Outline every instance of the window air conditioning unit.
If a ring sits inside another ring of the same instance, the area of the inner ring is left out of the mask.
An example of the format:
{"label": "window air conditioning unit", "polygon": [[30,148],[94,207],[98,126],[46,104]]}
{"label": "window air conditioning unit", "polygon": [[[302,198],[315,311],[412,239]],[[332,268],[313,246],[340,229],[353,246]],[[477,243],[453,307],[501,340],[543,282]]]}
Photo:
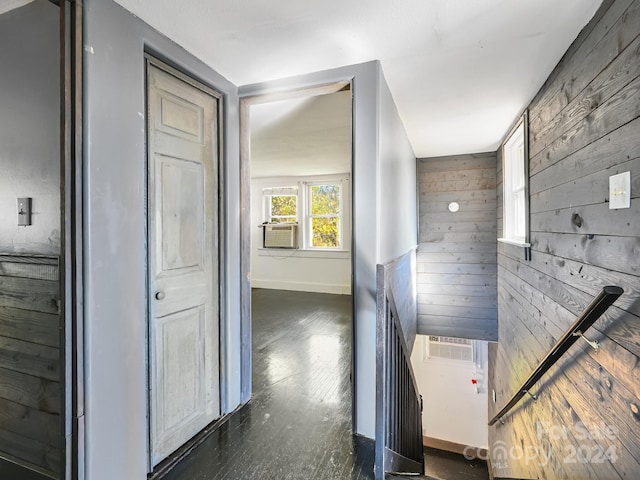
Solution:
{"label": "window air conditioning unit", "polygon": [[470,362],[474,362],[474,342],[468,339],[464,339],[442,336],[429,336],[424,340],[427,340],[426,345],[426,354],[427,358],[437,358]]}
{"label": "window air conditioning unit", "polygon": [[263,248],[283,248],[294,249],[298,248],[297,234],[298,224],[265,224],[263,232]]}

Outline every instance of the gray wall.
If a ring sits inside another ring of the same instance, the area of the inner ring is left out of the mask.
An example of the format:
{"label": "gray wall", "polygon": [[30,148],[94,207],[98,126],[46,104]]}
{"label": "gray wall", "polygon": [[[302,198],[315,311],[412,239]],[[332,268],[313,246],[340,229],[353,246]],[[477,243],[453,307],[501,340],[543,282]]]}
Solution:
{"label": "gray wall", "polygon": [[[59,9],[46,0],[40,0],[0,16],[0,62],[2,73],[0,77],[0,223],[0,252],[20,252],[40,254],[60,254],[60,153],[59,140],[60,134],[59,37]],[[32,197],[33,225],[24,227],[17,227],[17,197]]]}
{"label": "gray wall", "polygon": [[[417,260],[418,333],[426,335],[438,335],[485,340],[497,340],[496,189],[496,152],[418,159],[419,227],[420,235]],[[459,210],[454,213],[447,208],[451,202],[459,203]]]}
{"label": "gray wall", "polygon": [[[534,390],[540,397],[534,402],[527,398],[506,420],[506,424],[489,427],[490,447],[503,442],[507,450],[537,452],[537,458],[528,462],[514,454],[500,457],[496,448],[492,463],[494,476],[525,478],[593,478],[606,479],[637,478],[640,464],[640,220],[640,0],[608,0],[575,41],[529,107],[530,129],[530,177],[531,261],[524,261],[521,248],[501,243],[498,251],[499,343],[490,348],[490,387],[497,391],[497,403],[490,402],[490,417],[498,410],[604,285],[620,285],[626,292],[586,334],[602,343],[598,354],[580,340]],[[632,172],[631,209],[608,210],[608,176],[627,171]],[[604,428],[604,436],[589,439],[584,428]],[[582,222],[571,221],[577,214]]]}
{"label": "gray wall", "polygon": [[[381,229],[391,223],[381,219],[384,211],[381,206],[384,200],[393,201],[398,198],[411,202],[411,190],[415,191],[415,157],[412,153],[384,79],[379,62],[369,62],[262,84],[244,86],[239,89],[241,97],[266,94],[282,90],[290,90],[348,80],[353,80],[353,152],[353,240],[355,327],[355,404],[355,432],[371,438],[375,436],[375,352],[376,284],[375,267],[377,263],[384,263],[408,251],[415,246],[415,201],[405,206],[406,217],[401,222],[400,227]],[[381,173],[384,165],[385,172],[395,169],[407,173],[400,176],[393,175],[383,181]],[[397,229],[403,229],[401,235],[396,234]]]}
{"label": "gray wall", "polygon": [[226,381],[222,401],[224,411],[231,411],[240,403],[239,206],[237,88],[182,49],[113,2],[106,0],[86,0],[85,5],[85,212],[84,224],[85,294],[85,423],[86,477],[92,480],[145,479],[148,469],[147,380],[146,360],[147,334],[146,266],[147,262],[146,238],[145,77],[144,50],[149,48],[181,69],[223,93],[225,189],[223,201],[226,233],[225,277],[226,293],[222,310],[221,337],[228,347],[221,355],[222,375]]}
{"label": "gray wall", "polygon": [[[0,451],[0,455],[59,478],[62,468],[61,408],[62,404],[60,338],[60,319],[58,305],[60,298],[58,259],[60,252],[60,121],[59,8],[45,0],[38,0],[25,6],[0,15]],[[17,197],[32,197],[33,217],[31,226],[17,227]]]}
{"label": "gray wall", "polygon": [[378,205],[377,209],[378,227],[378,263],[385,264],[415,248],[418,236],[417,225],[416,159],[382,70],[380,70],[378,80],[379,121],[378,128],[379,135],[378,146]]}

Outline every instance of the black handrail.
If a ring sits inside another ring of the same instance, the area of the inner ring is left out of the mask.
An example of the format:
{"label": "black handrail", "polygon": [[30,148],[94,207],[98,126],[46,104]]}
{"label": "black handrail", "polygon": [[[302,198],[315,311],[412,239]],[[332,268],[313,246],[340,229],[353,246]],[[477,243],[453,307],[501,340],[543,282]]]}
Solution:
{"label": "black handrail", "polygon": [[530,390],[538,381],[558,360],[615,301],[624,291],[621,287],[615,286],[605,286],[586,309],[583,313],[565,333],[555,345],[534,371],[513,396],[509,402],[489,421],[488,425],[492,426],[499,420],[521,400],[524,395],[529,394]]}

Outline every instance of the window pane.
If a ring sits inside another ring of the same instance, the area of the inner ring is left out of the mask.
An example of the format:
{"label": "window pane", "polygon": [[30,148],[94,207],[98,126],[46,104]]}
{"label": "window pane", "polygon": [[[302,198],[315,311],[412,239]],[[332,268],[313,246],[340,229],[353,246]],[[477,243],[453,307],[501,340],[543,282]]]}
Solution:
{"label": "window pane", "polygon": [[340,186],[333,184],[331,185],[311,185],[311,215],[340,215]]}
{"label": "window pane", "polygon": [[271,198],[271,217],[278,217],[282,216],[297,217],[297,196],[287,195],[272,195]]}
{"label": "window pane", "polygon": [[297,221],[297,217],[291,216],[289,217],[285,217],[280,216],[276,217],[270,217],[269,221],[272,223],[296,223]]}
{"label": "window pane", "polygon": [[525,164],[524,125],[522,122],[511,136],[505,143],[503,148],[504,160],[504,228],[503,233],[504,237],[516,241],[523,242],[526,238],[526,210],[525,195],[526,177]]}
{"label": "window pane", "polygon": [[336,248],[341,246],[340,244],[339,217],[332,217],[326,218],[312,218],[312,247],[331,247]]}

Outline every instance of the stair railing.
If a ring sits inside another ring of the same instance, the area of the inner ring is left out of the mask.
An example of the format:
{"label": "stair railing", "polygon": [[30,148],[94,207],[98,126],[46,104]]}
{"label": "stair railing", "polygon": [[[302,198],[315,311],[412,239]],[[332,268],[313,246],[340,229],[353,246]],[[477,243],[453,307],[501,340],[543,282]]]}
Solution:
{"label": "stair railing", "polygon": [[616,300],[623,293],[623,289],[617,286],[605,286],[573,324],[558,341],[509,401],[489,422],[489,427],[499,421],[503,424],[502,418],[526,395],[536,398],[531,392],[532,388],[540,379],[564,354],[579,338],[583,338],[595,349],[599,348],[598,343],[587,339],[584,334],[593,324]]}
{"label": "stair railing", "polygon": [[376,367],[377,371],[376,440],[376,479],[381,480],[387,472],[401,473],[424,473],[424,461],[422,427],[422,399],[418,392],[415,378],[410,359],[410,352],[407,345],[391,289],[385,287],[385,265],[377,265],[377,316]]}

